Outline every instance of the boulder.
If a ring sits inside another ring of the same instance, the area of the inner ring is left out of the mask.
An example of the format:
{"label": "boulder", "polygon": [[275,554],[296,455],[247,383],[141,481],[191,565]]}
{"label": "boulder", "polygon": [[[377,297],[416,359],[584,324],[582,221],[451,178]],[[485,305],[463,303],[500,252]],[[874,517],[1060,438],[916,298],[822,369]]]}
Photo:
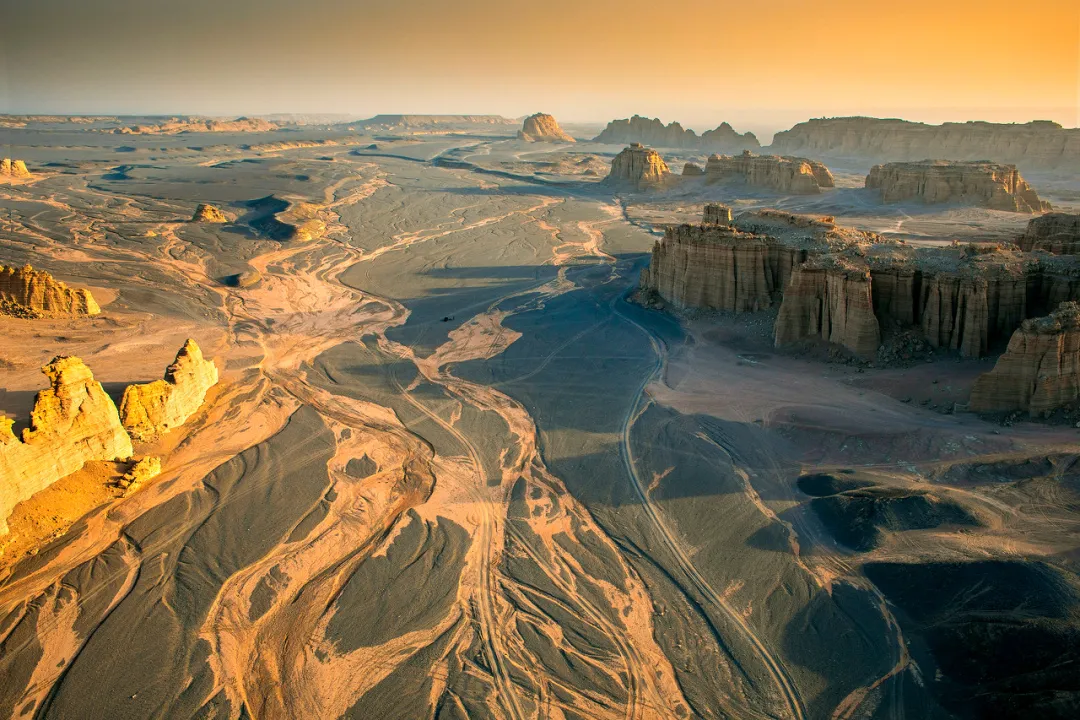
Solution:
{"label": "boulder", "polygon": [[164,379],[145,384],[130,385],[126,389],[121,402],[120,419],[134,440],[142,442],[150,441],[174,428],[183,424],[203,403],[206,393],[218,380],[218,371],[213,361],[204,359],[200,348],[194,340],[188,339],[178,353],[173,363],[167,368]]}
{"label": "boulder", "polygon": [[575,139],[563,131],[554,117],[548,114],[538,113],[528,117],[524,120],[523,127],[518,133],[518,139],[530,142],[559,142],[574,143]]}
{"label": "boulder", "polygon": [[926,160],[919,162],[891,163],[873,166],[865,181],[865,188],[879,190],[882,202],[891,203],[911,200],[929,204],[952,202],[1014,212],[1039,212],[1050,209],[1049,203],[1043,201],[1021,176],[1014,165],[936,160]]}

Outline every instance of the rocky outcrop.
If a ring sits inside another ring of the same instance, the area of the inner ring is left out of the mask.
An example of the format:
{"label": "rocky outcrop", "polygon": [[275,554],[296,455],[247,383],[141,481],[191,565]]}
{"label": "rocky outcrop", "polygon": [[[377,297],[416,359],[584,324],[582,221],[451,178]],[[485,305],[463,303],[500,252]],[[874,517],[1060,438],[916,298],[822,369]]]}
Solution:
{"label": "rocky outcrop", "polygon": [[1048,213],[1030,220],[1024,233],[1018,240],[1019,247],[1025,251],[1043,250],[1053,254],[1066,255],[1080,255],[1080,214]]}
{"label": "rocky outcrop", "polygon": [[0,313],[27,318],[62,317],[81,317],[99,314],[101,309],[88,290],[70,288],[64,283],[53,278],[48,272],[36,270],[28,265],[21,268],[0,266]]}
{"label": "rocky outcrop", "polygon": [[775,326],[775,345],[781,346],[808,338],[818,338],[844,347],[856,355],[873,359],[881,342],[880,328],[873,308],[870,274],[866,267],[847,266],[827,256],[809,260],[793,271],[791,279],[785,290]]}
{"label": "rocky outcrop", "polygon": [[665,126],[659,119],[651,119],[635,115],[629,119],[612,120],[607,126],[592,142],[619,144],[639,143],[650,146],[666,148],[695,149],[716,152],[736,153],[745,150],[760,150],[760,144],[752,132],[739,134],[726,122],[713,130],[707,131],[699,137],[693,130],[685,129],[676,121]]}
{"label": "rocky outcrop", "polygon": [[307,242],[322,237],[326,230],[326,224],[320,216],[320,206],[311,203],[290,201],[271,195],[247,203],[252,210],[251,216],[248,221],[252,227],[271,239],[281,241]]}
{"label": "rocky outcrop", "polygon": [[554,117],[548,114],[538,113],[528,117],[524,120],[523,127],[518,133],[518,139],[530,142],[559,142],[574,143],[575,139],[563,131]]}
{"label": "rocky outcrop", "polygon": [[777,133],[770,148],[773,152],[842,158],[865,158],[877,161],[912,161],[924,158],[945,158],[955,160],[986,160],[1002,163],[1016,163],[1025,168],[1071,167],[1080,161],[1080,129],[1066,129],[1054,122],[1038,121],[1021,124],[998,124],[983,122],[951,123],[932,125],[895,119],[845,117],[817,119],[798,124],[789,130]]}
{"label": "rocky outcrop", "polygon": [[118,480],[117,484],[122,490],[125,497],[137,492],[146,482],[160,474],[162,469],[160,459],[156,457],[144,457],[134,462],[124,475]]}
{"label": "rocky outcrop", "polygon": [[120,409],[120,417],[124,427],[135,441],[149,441],[184,423],[203,403],[206,393],[218,380],[218,371],[213,361],[204,359],[201,350],[194,340],[188,339],[166,371],[164,379],[145,384],[128,386],[123,396]]}
{"label": "rocky outcrop", "polygon": [[1010,411],[1026,411],[1033,417],[1045,415],[1059,407],[1073,403],[1080,398],[1080,305],[1068,301],[1048,316],[1026,320],[1013,334],[1006,351],[998,360],[993,370],[979,377],[973,387],[969,406],[971,410],[981,412]]}
{"label": "rocky outcrop", "polygon": [[19,178],[27,178],[31,176],[23,160],[13,160],[9,158],[3,158],[0,162],[0,177]]}
{"label": "rocky outcrop", "polygon": [[143,135],[211,132],[266,132],[279,129],[278,125],[261,119],[255,118],[240,117],[232,120],[225,119],[176,117],[154,125],[135,125],[116,128],[111,132],[118,134],[132,134]]}
{"label": "rocky outcrop", "polygon": [[982,162],[966,162],[935,160],[909,163],[892,163],[874,166],[865,180],[865,188],[880,191],[882,201],[888,203],[912,200],[930,204],[954,202],[1013,212],[1037,212],[1050,209],[1049,203],[1042,200],[1020,175],[1015,166]]}
{"label": "rocky outcrop", "polygon": [[686,162],[683,167],[682,175],[688,177],[696,177],[705,175],[702,167],[694,163]]}
{"label": "rocky outcrop", "polygon": [[709,225],[709,224],[720,225],[730,225],[732,222],[732,212],[730,207],[721,204],[711,203],[704,206],[703,215],[703,223]]}
{"label": "rocky outcrop", "polygon": [[227,218],[223,212],[218,208],[210,204],[202,203],[197,206],[192,218],[192,222],[227,223]]}
{"label": "rocky outcrop", "polygon": [[644,147],[639,143],[632,143],[613,159],[610,172],[604,182],[610,185],[632,187],[638,189],[653,188],[665,184],[671,176],[670,170],[660,155],[653,149]]}
{"label": "rocky outcrop", "polygon": [[795,194],[816,194],[824,188],[834,187],[832,173],[821,163],[803,158],[757,155],[745,150],[740,156],[712,155],[707,160],[705,174],[709,183],[735,180],[750,185]]}
{"label": "rocky outcrop", "polygon": [[50,387],[38,393],[31,415],[29,427],[23,431],[21,439],[12,434],[10,419],[0,417],[0,533],[7,533],[6,521],[15,505],[67,475],[77,471],[87,462],[129,458],[133,451],[130,439],[121,423],[114,403],[81,360],[74,357],[58,357],[41,369],[50,380]]}

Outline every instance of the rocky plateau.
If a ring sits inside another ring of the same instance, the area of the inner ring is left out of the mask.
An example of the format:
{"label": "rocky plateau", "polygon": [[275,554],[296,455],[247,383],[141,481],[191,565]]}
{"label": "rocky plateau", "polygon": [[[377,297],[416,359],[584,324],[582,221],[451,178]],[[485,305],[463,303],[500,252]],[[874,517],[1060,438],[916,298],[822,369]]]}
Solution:
{"label": "rocky plateau", "polygon": [[865,180],[865,188],[880,191],[882,202],[890,203],[914,200],[929,204],[956,203],[979,206],[997,210],[1032,213],[1050,210],[1049,203],[1043,201],[1021,176],[1014,165],[974,162],[927,160],[919,162],[892,163],[874,166]]}

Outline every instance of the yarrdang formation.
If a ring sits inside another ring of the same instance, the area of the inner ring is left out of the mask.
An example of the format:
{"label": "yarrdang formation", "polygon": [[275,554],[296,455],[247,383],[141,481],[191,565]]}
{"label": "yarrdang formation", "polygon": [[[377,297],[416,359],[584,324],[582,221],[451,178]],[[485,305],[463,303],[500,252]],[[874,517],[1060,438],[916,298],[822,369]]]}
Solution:
{"label": "yarrdang formation", "polygon": [[0,266],[0,313],[25,318],[64,317],[81,317],[99,314],[100,309],[89,290],[69,288],[65,283],[55,280],[48,272],[35,270],[30,265],[19,268]]}
{"label": "yarrdang formation", "polygon": [[693,130],[685,129],[676,121],[665,126],[659,119],[651,119],[635,115],[629,119],[612,120],[607,126],[592,142],[619,144],[639,143],[648,146],[667,148],[694,149],[717,152],[736,153],[746,150],[760,150],[760,144],[752,132],[739,134],[726,121],[713,130],[707,131],[699,137]]}
{"label": "yarrdang formation", "polygon": [[706,163],[705,174],[708,182],[740,181],[748,185],[772,189],[781,192],[795,194],[818,194],[822,188],[830,188],[835,185],[831,172],[820,162],[798,157],[763,156],[744,151],[741,155],[733,156],[711,155]]}
{"label": "yarrdang formation", "polygon": [[20,160],[13,160],[9,158],[3,158],[0,162],[0,177],[21,178],[29,178],[31,175],[24,161]]}
{"label": "yarrdang formation", "polygon": [[638,189],[653,188],[664,184],[671,176],[668,166],[657,152],[638,143],[632,143],[615,157],[605,183],[616,186],[626,186]]}
{"label": "yarrdang formation", "polygon": [[554,117],[543,113],[538,113],[526,118],[523,124],[523,128],[518,132],[518,139],[530,142],[559,142],[574,143],[575,139],[563,131]]}
{"label": "yarrdang formation", "polygon": [[874,166],[865,180],[865,188],[879,190],[883,201],[887,203],[913,200],[930,204],[956,202],[1013,212],[1038,212],[1050,209],[1049,203],[1041,200],[1036,193],[1020,175],[1015,166],[983,162],[927,161],[911,163],[892,163]]}
{"label": "yarrdang formation", "polygon": [[121,403],[120,416],[123,425],[135,441],[149,441],[173,428],[182,425],[201,405],[208,389],[218,382],[218,370],[212,361],[204,359],[200,348],[193,340],[188,339],[166,371],[164,379],[147,384],[127,386]]}

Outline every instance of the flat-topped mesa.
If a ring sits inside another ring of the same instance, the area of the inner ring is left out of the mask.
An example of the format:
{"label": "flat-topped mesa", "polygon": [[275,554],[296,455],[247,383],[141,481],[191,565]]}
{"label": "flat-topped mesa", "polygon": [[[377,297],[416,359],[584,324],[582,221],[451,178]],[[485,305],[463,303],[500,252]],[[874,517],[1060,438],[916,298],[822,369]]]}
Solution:
{"label": "flat-topped mesa", "polygon": [[518,133],[518,139],[530,142],[558,142],[575,143],[575,139],[563,131],[554,117],[543,113],[538,113],[528,117],[524,120],[523,127]]}
{"label": "flat-topped mesa", "polygon": [[831,157],[864,158],[880,161],[912,161],[930,157],[1015,163],[1027,168],[1067,167],[1080,162],[1080,129],[1066,129],[1050,121],[1035,121],[1024,124],[999,124],[984,122],[949,123],[932,125],[901,120],[860,117],[816,119],[797,124],[789,130],[776,133],[770,148],[773,152]]}
{"label": "flat-topped mesa", "polygon": [[972,390],[969,409],[979,412],[1026,411],[1033,417],[1047,415],[1055,409],[1076,402],[1080,397],[1080,303],[1066,302],[1048,316],[1026,320],[1013,334],[1006,351],[998,360],[994,368],[977,379]]}
{"label": "flat-topped mesa", "polygon": [[0,266],[0,313],[25,318],[85,317],[100,314],[100,308],[89,290],[70,288],[61,281],[55,280],[48,272],[36,270],[27,265],[21,268]]}
{"label": "flat-topped mesa", "polygon": [[1018,239],[1018,244],[1023,251],[1043,250],[1058,255],[1080,255],[1080,214],[1057,213],[1048,213],[1030,220],[1024,233]]}
{"label": "flat-topped mesa", "polygon": [[925,160],[918,162],[899,162],[873,166],[865,181],[865,188],[880,190],[882,202],[890,203],[914,200],[929,204],[954,202],[1012,212],[1038,212],[1051,209],[1049,203],[1043,201],[1021,176],[1014,165],[938,160]]}
{"label": "flat-topped mesa", "polygon": [[737,133],[726,121],[713,130],[707,131],[699,137],[693,130],[685,129],[676,121],[665,126],[659,119],[652,119],[636,115],[631,118],[613,120],[592,142],[619,144],[639,143],[650,146],[666,148],[681,148],[733,153],[760,149],[760,144],[752,132]]}
{"label": "flat-topped mesa", "polygon": [[130,439],[120,422],[116,406],[86,365],[77,357],[58,357],[41,369],[50,380],[50,387],[38,393],[31,414],[29,427],[23,430],[21,439],[12,434],[10,418],[0,418],[0,535],[7,532],[6,521],[15,505],[64,477],[81,469],[86,462],[129,458],[133,452]]}
{"label": "flat-topped mesa", "polygon": [[3,158],[0,162],[0,177],[21,178],[29,178],[31,175],[24,161],[20,160],[14,160],[10,158]]}
{"label": "flat-topped mesa", "polygon": [[708,158],[705,169],[707,180],[713,182],[739,180],[749,185],[795,194],[813,194],[834,186],[833,175],[823,164],[806,158],[757,155],[745,150],[741,155],[734,156],[722,155],[713,155]]}
{"label": "flat-topped mesa", "polygon": [[628,186],[638,189],[646,189],[664,185],[671,176],[668,166],[657,152],[638,143],[632,143],[613,159],[610,171],[604,182],[610,185],[621,186]]}
{"label": "flat-topped mesa", "polygon": [[732,212],[731,208],[725,205],[714,203],[704,205],[703,216],[703,224],[710,225],[731,225],[732,221]]}
{"label": "flat-topped mesa", "polygon": [[218,380],[218,371],[213,361],[204,359],[201,350],[194,340],[188,339],[178,353],[173,363],[167,368],[164,379],[141,385],[131,385],[126,388],[120,407],[120,417],[123,424],[134,440],[142,442],[150,441],[174,428],[183,424],[203,403],[206,393]]}
{"label": "flat-topped mesa", "polygon": [[206,203],[202,203],[197,206],[192,218],[192,222],[227,223],[227,218],[223,212],[218,208],[212,205]]}

